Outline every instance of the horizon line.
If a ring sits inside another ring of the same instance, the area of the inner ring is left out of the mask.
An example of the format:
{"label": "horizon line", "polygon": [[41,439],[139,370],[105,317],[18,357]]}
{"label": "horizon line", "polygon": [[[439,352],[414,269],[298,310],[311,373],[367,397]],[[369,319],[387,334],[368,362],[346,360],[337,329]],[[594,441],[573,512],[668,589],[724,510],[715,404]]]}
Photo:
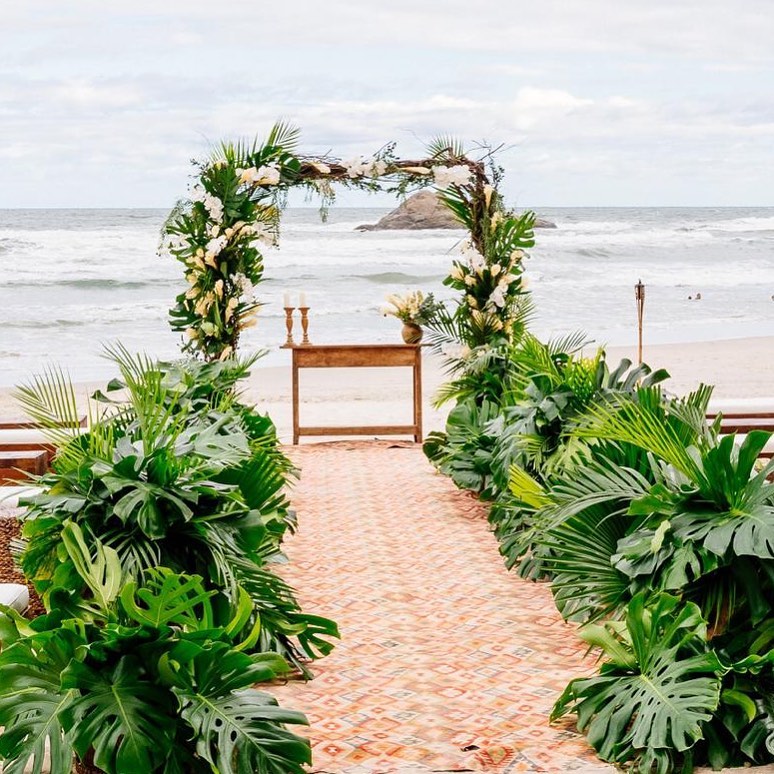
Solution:
{"label": "horizon line", "polygon": [[[517,208],[519,211],[549,209],[774,209],[774,204],[623,204],[607,205],[603,204],[583,205],[556,205],[543,204]],[[80,206],[0,206],[0,211],[30,211],[75,210],[121,211],[131,210],[160,210],[171,211],[172,207],[164,206],[141,205],[123,206]],[[361,209],[365,210],[384,209],[392,209],[386,205],[371,206],[359,205],[339,205],[334,204],[327,207],[329,211],[337,209]],[[320,210],[320,207],[308,206],[286,206],[283,211],[290,210]]]}

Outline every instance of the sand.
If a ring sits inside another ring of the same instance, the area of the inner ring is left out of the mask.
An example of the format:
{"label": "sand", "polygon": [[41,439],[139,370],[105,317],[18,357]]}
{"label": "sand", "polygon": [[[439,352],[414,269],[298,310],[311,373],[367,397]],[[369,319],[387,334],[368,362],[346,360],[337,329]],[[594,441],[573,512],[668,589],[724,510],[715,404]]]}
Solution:
{"label": "sand", "polygon": [[[721,405],[727,399],[770,399],[774,407],[774,360],[771,356],[774,337],[754,338],[649,346],[643,355],[650,366],[666,368],[672,376],[667,385],[673,393],[684,393],[702,382],[716,385],[714,396]],[[302,425],[322,424],[326,425],[411,424],[411,370],[400,368],[377,369],[359,368],[352,369],[303,370],[300,381],[301,406],[300,415]],[[288,354],[288,367],[255,368],[246,390],[247,397],[261,410],[269,413],[277,424],[282,441],[289,442],[291,438],[292,414],[290,398],[291,380]],[[436,409],[431,405],[433,396],[446,379],[440,360],[426,354],[423,364],[424,433],[443,428],[449,406]],[[0,389],[0,416],[18,416],[20,412],[8,389]],[[610,347],[607,360],[612,364],[624,357],[636,360],[635,348]],[[100,385],[92,384],[78,385],[78,394],[83,398]],[[303,439],[304,443],[320,439]]]}

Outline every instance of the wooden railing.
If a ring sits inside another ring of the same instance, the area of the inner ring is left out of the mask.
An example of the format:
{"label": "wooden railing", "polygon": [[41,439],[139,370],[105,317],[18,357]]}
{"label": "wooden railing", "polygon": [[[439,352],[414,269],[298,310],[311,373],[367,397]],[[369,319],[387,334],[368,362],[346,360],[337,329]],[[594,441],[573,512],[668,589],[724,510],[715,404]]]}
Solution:
{"label": "wooden railing", "polygon": [[[774,412],[738,409],[729,411],[712,411],[707,414],[707,421],[714,422],[720,415],[720,432],[724,435],[736,434],[743,435],[755,430],[761,430],[774,433]],[[771,458],[774,454],[774,446],[770,443],[761,453],[760,457]]]}
{"label": "wooden railing", "polygon": [[[45,439],[41,432],[42,425],[25,418],[0,418],[0,486],[9,485],[16,485],[27,480],[30,474],[41,475],[48,469],[55,450]],[[84,416],[79,418],[77,428],[85,428],[88,420]]]}

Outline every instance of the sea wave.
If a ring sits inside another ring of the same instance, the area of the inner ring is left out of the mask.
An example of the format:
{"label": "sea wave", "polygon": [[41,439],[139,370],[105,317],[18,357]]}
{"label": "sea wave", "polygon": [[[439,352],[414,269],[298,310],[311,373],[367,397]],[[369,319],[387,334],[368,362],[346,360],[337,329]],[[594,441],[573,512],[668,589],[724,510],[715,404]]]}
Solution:
{"label": "sea wave", "polygon": [[414,274],[398,271],[392,272],[382,272],[370,274],[365,274],[353,275],[356,277],[376,284],[385,285],[399,285],[421,283],[439,280],[439,276],[445,276],[446,275],[436,273],[427,275]]}
{"label": "sea wave", "polygon": [[707,224],[706,228],[722,232],[770,232],[774,231],[774,217],[745,217],[722,220]]}
{"label": "sea wave", "polygon": [[598,258],[606,258],[612,255],[612,252],[608,249],[601,247],[584,247],[576,249],[576,253],[580,256]]}
{"label": "sea wave", "polygon": [[631,231],[630,230],[639,226],[634,220],[613,220],[609,221],[599,220],[579,220],[575,221],[556,222],[557,228],[553,229],[539,230],[537,233],[541,238],[547,234],[551,235],[572,233],[577,234],[612,234]]}
{"label": "sea wave", "polygon": [[287,275],[288,270],[307,270],[311,267],[338,267],[351,270],[371,267],[405,267],[409,265],[448,267],[452,257],[445,252],[437,253],[416,251],[400,255],[381,248],[377,251],[367,251],[360,250],[333,252],[304,252],[284,253],[266,260],[267,271],[271,271],[273,276]]}
{"label": "sea wave", "polygon": [[62,279],[47,278],[11,280],[5,283],[6,287],[34,287],[38,288],[57,287],[96,290],[121,290],[163,287],[173,287],[181,285],[180,278],[167,278],[153,277],[146,280],[126,280],[102,278]]}
{"label": "sea wave", "polygon": [[[352,304],[328,304],[316,302],[311,308],[309,315],[310,321],[317,317],[356,317],[360,315],[368,315],[374,318],[384,316],[381,310],[382,303]],[[285,313],[277,305],[263,307],[259,315],[261,320],[280,319],[285,320]]]}
{"label": "sea wave", "polygon": [[[31,329],[42,330],[53,328],[96,327],[103,325],[122,325],[126,328],[166,319],[169,307],[164,303],[136,303],[128,302],[124,304],[101,305],[85,304],[72,304],[54,310],[52,306],[27,306],[22,317],[18,309],[5,308],[0,311],[0,329]],[[6,318],[2,313],[9,314]]]}
{"label": "sea wave", "polygon": [[4,254],[8,254],[21,249],[26,249],[34,246],[34,242],[16,237],[0,237],[0,255]]}
{"label": "sea wave", "polygon": [[[620,323],[634,318],[634,285],[640,277],[647,287],[647,324],[669,336],[705,337],[719,325],[736,331],[744,324],[768,332],[774,325],[774,263],[771,259],[774,209],[546,209],[540,214],[559,224],[556,230],[539,230],[526,267],[538,311],[535,330],[558,334],[581,327],[601,341],[620,328],[624,338],[637,326]],[[0,212],[0,350],[0,382],[17,381],[52,356],[70,365],[79,380],[104,367],[99,358],[102,341],[119,339],[156,357],[176,352],[180,336],[170,331],[166,318],[179,288],[185,287],[182,268],[175,260],[156,256],[158,229],[166,213],[150,211],[142,214],[128,211]],[[310,334],[313,341],[359,342],[393,340],[396,321],[384,319],[379,311],[388,294],[415,287],[447,299],[454,294],[440,283],[458,252],[463,231],[354,232],[354,226],[378,220],[384,210],[331,210],[331,220],[323,225],[316,210],[290,210],[283,215],[280,249],[264,251],[265,279],[256,292],[262,304],[258,325],[245,332],[244,347],[279,346],[285,337],[283,294],[306,292],[311,308]],[[686,300],[701,290],[701,303]]]}
{"label": "sea wave", "polygon": [[652,246],[663,248],[677,248],[711,244],[717,241],[714,235],[706,230],[695,229],[690,231],[678,230],[678,228],[632,227],[615,231],[572,230],[545,232],[537,241],[538,249],[566,246],[572,250],[587,247],[601,248],[607,250],[618,248],[636,248]]}

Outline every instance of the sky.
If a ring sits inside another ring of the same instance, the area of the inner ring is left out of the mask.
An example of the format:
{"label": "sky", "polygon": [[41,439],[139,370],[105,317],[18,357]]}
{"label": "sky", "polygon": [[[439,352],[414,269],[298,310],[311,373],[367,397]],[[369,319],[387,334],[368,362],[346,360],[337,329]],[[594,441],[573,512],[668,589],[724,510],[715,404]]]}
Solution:
{"label": "sky", "polygon": [[[769,0],[473,0],[289,0],[281,4],[247,0],[0,0],[0,207],[167,207],[184,194],[191,175],[190,159],[203,158],[220,139],[263,136],[276,119],[287,119],[302,128],[302,150],[345,158],[372,153],[393,139],[402,158],[421,157],[424,144],[439,134],[453,134],[470,145],[480,141],[503,146],[504,193],[517,206],[774,206],[774,4]],[[360,192],[345,192],[339,203],[354,206],[384,204]]]}

